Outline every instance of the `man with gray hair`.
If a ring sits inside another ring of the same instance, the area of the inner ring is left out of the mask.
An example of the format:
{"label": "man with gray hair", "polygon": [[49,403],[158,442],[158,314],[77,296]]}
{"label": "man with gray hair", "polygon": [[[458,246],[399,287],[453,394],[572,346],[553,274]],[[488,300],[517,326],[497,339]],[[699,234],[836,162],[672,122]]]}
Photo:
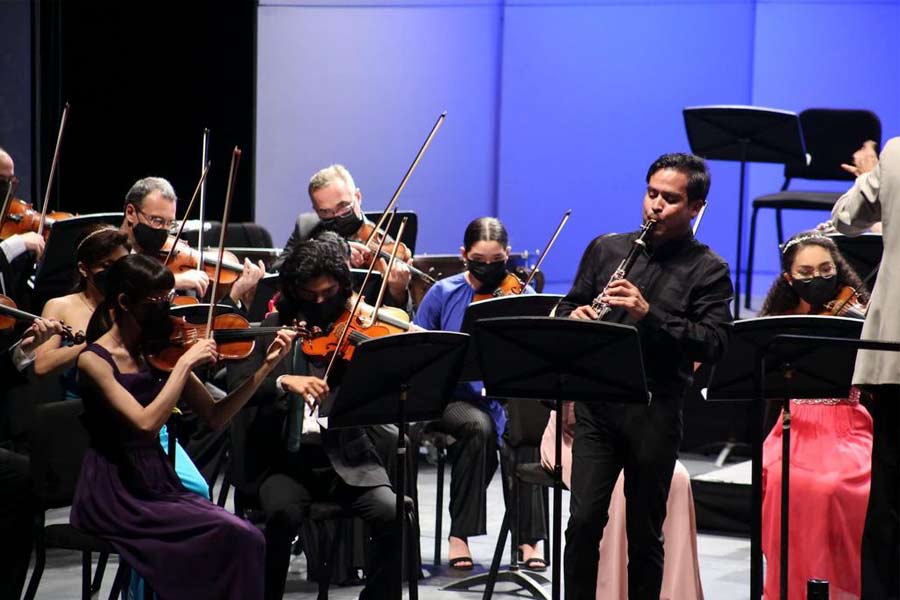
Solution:
{"label": "man with gray hair", "polygon": [[[32,231],[9,236],[0,242],[0,292],[11,297],[27,309],[27,288],[24,281],[31,274],[34,263],[39,259],[44,249],[44,237]],[[13,201],[18,181],[15,176],[14,162],[10,154],[0,147],[0,208],[8,211],[7,204]]]}
{"label": "man with gray hair", "polygon": [[[284,248],[282,255],[273,265],[273,269],[278,270],[286,256],[301,242],[315,237],[324,230],[334,231],[350,243],[351,251],[351,265],[355,268],[369,264],[373,251],[355,237],[363,224],[370,223],[361,211],[362,194],[345,166],[338,164],[333,164],[316,172],[309,181],[308,194],[313,211],[301,213],[297,218],[294,229]],[[411,309],[411,303],[408,291],[410,272],[408,266],[401,261],[395,261],[388,278],[388,305]]]}
{"label": "man with gray hair", "polygon": [[[134,183],[126,195],[124,209],[124,218],[120,228],[128,237],[135,251],[162,259],[160,251],[167,239],[170,231],[176,224],[176,207],[177,197],[172,186],[166,179],[159,177],[145,177]],[[266,273],[262,261],[255,265],[244,259],[242,275],[234,282],[228,296],[238,307],[242,302],[248,305],[259,279]],[[204,270],[192,269],[175,274],[175,290],[194,291],[200,297],[204,296],[209,285],[209,277]]]}

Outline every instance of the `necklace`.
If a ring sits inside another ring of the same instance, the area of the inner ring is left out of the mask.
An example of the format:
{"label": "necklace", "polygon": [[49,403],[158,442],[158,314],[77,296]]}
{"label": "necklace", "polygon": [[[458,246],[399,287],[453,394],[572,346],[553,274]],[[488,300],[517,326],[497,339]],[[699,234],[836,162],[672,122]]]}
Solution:
{"label": "necklace", "polygon": [[88,299],[86,294],[83,292],[79,292],[78,295],[82,301],[89,309],[92,313],[96,310],[97,306],[92,304]]}

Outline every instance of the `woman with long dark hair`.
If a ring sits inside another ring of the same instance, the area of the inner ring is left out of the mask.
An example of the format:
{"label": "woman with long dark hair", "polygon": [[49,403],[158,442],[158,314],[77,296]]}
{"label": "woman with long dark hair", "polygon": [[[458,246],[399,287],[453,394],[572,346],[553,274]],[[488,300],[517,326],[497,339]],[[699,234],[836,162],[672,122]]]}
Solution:
{"label": "woman with long dark hair", "polygon": [[[790,542],[789,587],[791,599],[805,599],[806,581],[812,578],[829,580],[831,596],[837,598],[859,598],[861,593],[861,545],[871,478],[872,418],[860,402],[860,391],[853,387],[848,398],[793,399],[791,411]],[[868,295],[858,276],[845,260],[832,240],[817,231],[797,234],[782,246],[781,269],[763,304],[760,316],[829,314],[841,308],[843,294],[856,289],[855,311],[863,311]],[[763,444],[763,550],[767,560],[765,598],[777,598],[779,587],[782,424],[780,416]]]}
{"label": "woman with long dark hair", "polygon": [[202,339],[189,347],[167,376],[150,370],[142,354],[149,345],[168,339],[171,323],[169,312],[174,283],[173,275],[153,258],[133,254],[120,259],[107,269],[105,298],[93,314],[87,330],[88,345],[77,360],[79,391],[85,406],[84,422],[92,442],[85,456],[70,516],[73,525],[110,542],[161,598],[256,598],[262,596],[264,547],[263,535],[253,526],[183,488],[158,441],[159,431],[180,399],[213,427],[221,427],[245,404],[273,367],[291,348],[294,333],[280,331],[259,368],[241,385],[220,401],[215,401],[191,370],[217,361],[215,341]]}

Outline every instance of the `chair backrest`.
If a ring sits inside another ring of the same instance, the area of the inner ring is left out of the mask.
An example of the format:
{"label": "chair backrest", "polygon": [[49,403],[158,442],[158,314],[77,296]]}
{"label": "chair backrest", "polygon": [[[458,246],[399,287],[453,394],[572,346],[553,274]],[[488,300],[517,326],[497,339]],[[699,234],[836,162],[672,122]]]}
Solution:
{"label": "chair backrest", "polygon": [[529,447],[540,447],[543,435],[551,410],[542,402],[530,400],[512,400],[507,402],[507,441],[512,448]]}
{"label": "chair backrest", "polygon": [[799,116],[807,152],[811,156],[810,165],[792,164],[785,165],[784,173],[785,179],[834,180],[854,180],[853,176],[841,168],[841,163],[852,163],[852,154],[868,140],[874,140],[880,149],[882,131],[880,120],[876,114],[868,110],[850,109],[825,109],[813,108],[802,111]]}
{"label": "chair backrest", "polygon": [[[252,248],[273,248],[272,234],[264,227],[254,222],[239,222],[237,223],[229,223],[225,237],[225,247]],[[217,247],[221,233],[221,221],[208,221],[203,240],[205,247]],[[185,231],[182,236],[192,247],[196,247],[198,239],[198,230]]]}
{"label": "chair backrest", "polygon": [[89,446],[89,436],[81,421],[83,405],[81,400],[66,400],[41,404],[35,406],[35,416],[31,439],[31,468],[32,488],[43,509],[63,507],[71,505],[85,452]]}
{"label": "chair backrest", "polygon": [[[418,226],[418,222],[417,213],[410,211],[398,211],[392,222],[390,227],[387,232],[392,238],[396,237],[396,234],[402,221],[403,217],[407,217],[407,223],[404,231],[403,242],[410,250],[414,255],[416,245]],[[375,223],[382,217],[382,212],[364,212],[365,217]]]}

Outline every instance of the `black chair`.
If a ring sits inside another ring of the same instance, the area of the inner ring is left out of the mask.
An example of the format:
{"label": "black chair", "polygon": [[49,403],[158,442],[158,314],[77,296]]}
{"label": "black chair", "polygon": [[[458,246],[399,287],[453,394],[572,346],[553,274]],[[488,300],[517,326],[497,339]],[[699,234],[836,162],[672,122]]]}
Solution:
{"label": "black chair", "polygon": [[[391,224],[387,232],[393,239],[396,235],[403,218],[407,217],[407,222],[402,242],[408,247],[411,253],[415,254],[418,226],[418,222],[417,213],[410,211],[398,211]],[[373,212],[364,212],[364,217],[375,223],[382,217],[382,212]]]}
{"label": "black chair", "polygon": [[[253,222],[240,222],[236,223],[229,223],[225,237],[225,246],[243,248],[271,248],[273,244],[270,232],[262,226]],[[204,233],[204,246],[214,247],[218,245],[221,232],[221,221],[207,221],[208,228]],[[191,231],[185,231],[182,236],[192,247],[196,247],[198,239],[198,231],[195,229]]]}
{"label": "black chair", "polygon": [[840,167],[841,163],[852,163],[852,154],[868,140],[873,140],[880,146],[882,130],[879,118],[872,111],[845,109],[806,109],[799,116],[807,150],[810,156],[809,164],[786,164],[784,170],[784,182],[779,192],[758,197],[753,200],[747,266],[745,277],[745,308],[751,308],[751,290],[753,270],[757,214],[760,209],[773,209],[775,213],[779,248],[785,242],[782,220],[782,210],[811,210],[830,211],[842,192],[823,192],[788,189],[793,179],[802,179],[820,181],[853,181],[854,177]]}
{"label": "black chair", "polygon": [[[108,558],[117,552],[108,542],[80,530],[69,524],[46,524],[44,511],[71,505],[85,452],[89,445],[89,439],[80,419],[84,407],[79,399],[37,405],[31,439],[31,474],[33,490],[40,511],[35,524],[35,566],[25,594],[26,600],[35,598],[46,562],[46,549],[53,548],[82,552],[82,599],[86,600],[99,592]],[[127,591],[130,569],[120,557],[119,566],[110,595],[110,600]],[[92,556],[96,552],[99,556],[96,571],[92,578]],[[145,583],[145,597],[151,597],[152,592]]]}

